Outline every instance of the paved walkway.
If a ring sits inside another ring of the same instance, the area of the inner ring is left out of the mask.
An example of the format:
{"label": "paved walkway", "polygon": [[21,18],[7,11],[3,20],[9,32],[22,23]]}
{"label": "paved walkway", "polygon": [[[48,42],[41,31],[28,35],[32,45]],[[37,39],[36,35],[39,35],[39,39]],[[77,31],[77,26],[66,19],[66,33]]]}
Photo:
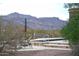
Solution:
{"label": "paved walkway", "polygon": [[16,52],[16,56],[70,56],[70,54],[71,50],[56,50],[52,49],[54,50],[40,50],[28,51],[20,51]]}
{"label": "paved walkway", "polygon": [[54,48],[50,47],[38,46],[34,46],[30,47],[26,47],[22,49],[17,50],[20,51],[29,51],[42,50],[72,50],[69,48],[56,48],[52,47]]}
{"label": "paved walkway", "polygon": [[33,46],[33,48],[29,47],[31,48],[28,47],[28,48],[21,49],[17,51],[19,52],[16,52],[16,55],[19,56],[69,56],[71,51],[71,49],[59,48],[52,48],[39,46]]}

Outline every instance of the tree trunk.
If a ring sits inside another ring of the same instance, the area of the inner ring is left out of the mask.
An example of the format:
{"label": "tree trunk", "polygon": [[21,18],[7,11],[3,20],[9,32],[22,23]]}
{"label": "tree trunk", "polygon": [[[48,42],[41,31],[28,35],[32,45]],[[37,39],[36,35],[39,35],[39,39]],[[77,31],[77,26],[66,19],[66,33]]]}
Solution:
{"label": "tree trunk", "polygon": [[71,46],[73,47],[72,50],[72,55],[75,56],[79,56],[79,44]]}
{"label": "tree trunk", "polygon": [[70,18],[73,18],[79,15],[79,8],[71,8],[73,9],[69,9],[69,21],[73,19]]}
{"label": "tree trunk", "polygon": [[[71,8],[71,9],[69,9],[69,21],[71,21],[74,18],[75,22],[76,20],[79,20],[79,19],[75,19],[75,18],[78,18],[79,17],[79,8]],[[74,55],[74,56],[79,56],[79,44],[77,40],[76,44],[72,44],[72,41],[68,43],[70,43],[70,45],[72,49],[72,55]],[[78,40],[78,39],[77,39]]]}

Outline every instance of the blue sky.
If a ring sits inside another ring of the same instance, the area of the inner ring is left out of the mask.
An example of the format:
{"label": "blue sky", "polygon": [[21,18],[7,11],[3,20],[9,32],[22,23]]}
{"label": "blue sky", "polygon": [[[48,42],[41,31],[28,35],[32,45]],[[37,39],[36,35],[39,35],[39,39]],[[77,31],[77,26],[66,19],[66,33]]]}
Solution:
{"label": "blue sky", "polygon": [[[21,13],[22,14],[30,15],[38,17],[59,17],[60,19],[67,20],[69,15],[68,14],[68,10],[64,8],[64,3],[58,2],[56,1],[58,0],[0,0],[0,15],[6,15],[10,13],[17,12]],[[63,1],[65,0],[61,0]]]}

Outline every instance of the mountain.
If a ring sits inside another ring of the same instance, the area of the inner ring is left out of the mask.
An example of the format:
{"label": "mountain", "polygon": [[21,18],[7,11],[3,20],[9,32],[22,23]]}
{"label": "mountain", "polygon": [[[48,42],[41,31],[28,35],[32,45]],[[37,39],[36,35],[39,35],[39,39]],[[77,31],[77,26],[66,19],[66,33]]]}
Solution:
{"label": "mountain", "polygon": [[16,12],[14,13],[12,13],[5,16],[2,16],[3,20],[9,21],[13,21],[17,24],[20,24],[24,26],[25,22],[24,21],[26,17],[27,21],[27,27],[32,29],[36,29],[47,30],[58,30],[63,28],[67,23],[67,21],[64,21],[56,17],[43,17],[37,18],[33,16],[29,15],[26,15],[20,14]]}

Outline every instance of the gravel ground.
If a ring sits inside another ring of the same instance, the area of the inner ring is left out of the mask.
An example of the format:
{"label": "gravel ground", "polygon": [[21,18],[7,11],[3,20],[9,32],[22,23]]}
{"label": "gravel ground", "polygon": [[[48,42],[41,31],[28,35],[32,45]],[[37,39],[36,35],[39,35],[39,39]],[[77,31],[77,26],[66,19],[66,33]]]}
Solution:
{"label": "gravel ground", "polygon": [[16,56],[70,56],[70,54],[71,50],[36,50],[34,51],[20,51],[16,52]]}

